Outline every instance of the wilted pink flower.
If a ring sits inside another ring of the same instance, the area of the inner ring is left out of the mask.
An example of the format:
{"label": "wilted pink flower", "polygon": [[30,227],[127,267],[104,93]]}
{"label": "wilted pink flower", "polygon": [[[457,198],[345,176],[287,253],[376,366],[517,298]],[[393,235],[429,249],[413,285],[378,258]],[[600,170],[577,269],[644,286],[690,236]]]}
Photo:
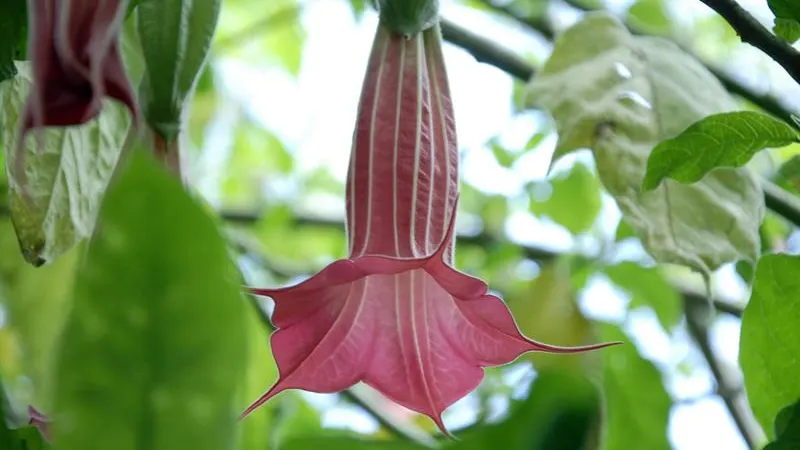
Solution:
{"label": "wilted pink flower", "polygon": [[507,364],[528,351],[567,353],[601,348],[611,343],[569,348],[541,344],[522,335],[505,303],[488,292],[486,283],[453,268],[454,226],[459,186],[459,163],[453,112],[438,26],[406,39],[378,25],[361,96],[347,183],[347,228],[350,258],[336,261],[311,278],[295,286],[278,289],[251,289],[254,294],[269,296],[276,302],[273,320],[278,329],[272,336],[272,349],[281,375],[275,385],[246,411],[243,416],[283,390],[296,389],[327,393],[340,391],[362,381],[403,406],[428,416],[445,432],[441,412],[477,387],[484,375],[483,367]]}
{"label": "wilted pink flower", "polygon": [[127,0],[28,0],[29,22],[29,45],[31,49],[33,85],[26,108],[23,121],[22,138],[29,129],[50,126],[66,126],[83,124],[95,117],[102,107],[102,100],[107,96],[118,100],[127,106],[134,116],[138,115],[135,97],[123,66],[118,50],[120,29],[126,10]]}

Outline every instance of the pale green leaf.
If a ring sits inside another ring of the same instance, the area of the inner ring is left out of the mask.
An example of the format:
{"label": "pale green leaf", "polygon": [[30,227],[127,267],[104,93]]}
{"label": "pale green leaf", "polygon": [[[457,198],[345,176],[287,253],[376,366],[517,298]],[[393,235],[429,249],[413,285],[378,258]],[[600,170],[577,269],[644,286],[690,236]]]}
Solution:
{"label": "pale green leaf", "polygon": [[133,154],[103,202],[98,233],[94,236],[75,283],[73,305],[61,339],[55,373],[57,378],[53,418],[54,434],[59,450],[172,450],[177,449],[216,450],[233,448],[237,414],[235,392],[244,375],[246,356],[245,300],[240,293],[239,276],[214,221],[187,192],[179,180],[170,175],[140,147]]}
{"label": "pale green leaf", "polygon": [[[530,206],[530,211],[537,216],[545,216],[562,225],[574,235],[586,231],[591,228],[602,206],[600,184],[597,178],[586,165],[577,162],[569,172],[560,174],[549,180],[552,192],[548,199],[539,200],[536,195],[531,195]],[[536,185],[531,189],[536,190]]]}
{"label": "pale green leaf", "polygon": [[660,38],[632,36],[617,19],[603,13],[592,13],[558,37],[552,55],[541,72],[533,79],[528,91],[528,103],[548,110],[556,122],[559,138],[554,158],[582,148],[590,148],[593,152],[602,184],[615,199],[627,222],[636,230],[646,250],[660,261],[687,265],[706,274],[729,262],[741,259],[755,260],[759,253],[758,225],[764,214],[763,196],[757,180],[750,170],[722,168],[714,171],[697,184],[687,185],[669,181],[654,191],[642,192],[640,188],[651,149],[660,141],[673,137],[704,116],[735,109],[735,102],[715,78],[698,62],[685,54],[674,44]]}
{"label": "pale green leaf", "polygon": [[775,16],[774,31],[777,35],[792,44],[800,38],[800,3],[795,0],[768,0],[767,3]]}
{"label": "pale green leaf", "polygon": [[744,165],[759,151],[766,148],[782,147],[800,141],[800,134],[785,122],[757,112],[743,111],[742,112],[722,113],[709,116],[691,125],[678,136],[660,142],[652,151],[648,159],[647,170],[643,183],[643,190],[651,190],[658,186],[666,177],[684,183],[693,183],[699,181],[712,170],[721,167],[739,167]]}
{"label": "pale green leaf", "polygon": [[757,265],[751,296],[743,315],[739,354],[747,395],[756,418],[771,438],[775,437],[772,425],[776,416],[782,408],[800,398],[800,385],[797,381],[797,375],[800,371],[800,307],[797,302],[800,297],[800,286],[798,282],[800,271],[800,256],[774,254],[762,256]]}
{"label": "pale green leaf", "polygon": [[[101,198],[115,166],[130,123],[130,114],[118,102],[106,100],[99,116],[84,125],[62,128],[47,128],[42,134],[43,147],[38,149],[38,133],[31,133],[26,140],[24,169],[27,175],[30,201],[25,200],[20,189],[15,153],[9,151],[5,162],[9,177],[11,214],[24,257],[30,263],[37,266],[52,261],[92,233]],[[0,85],[0,128],[3,132],[3,148],[15,149],[20,116],[32,84],[28,63],[18,63],[20,75]]]}
{"label": "pale green leaf", "polygon": [[680,322],[682,315],[682,305],[680,295],[661,273],[657,267],[644,267],[634,262],[627,261],[605,267],[603,271],[613,283],[630,295],[631,300],[628,308],[633,309],[646,306],[652,308],[665,330],[669,331]]}
{"label": "pale green leaf", "polygon": [[603,384],[606,402],[604,448],[609,450],[627,449],[670,450],[670,445],[667,435],[667,428],[672,401],[665,389],[660,371],[650,362],[640,356],[634,343],[618,328],[610,325],[602,325],[602,341],[624,341],[624,345],[602,350],[604,362]]}

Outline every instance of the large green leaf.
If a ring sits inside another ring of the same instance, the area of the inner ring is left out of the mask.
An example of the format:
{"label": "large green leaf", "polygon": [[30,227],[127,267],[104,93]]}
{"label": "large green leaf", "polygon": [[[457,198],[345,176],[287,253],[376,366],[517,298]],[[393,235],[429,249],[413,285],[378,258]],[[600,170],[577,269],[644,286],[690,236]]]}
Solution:
{"label": "large green leaf", "polygon": [[[277,376],[277,368],[274,362],[269,343],[269,330],[261,320],[259,313],[254,305],[249,312],[247,321],[248,349],[247,367],[244,384],[241,391],[238,409],[242,411],[260,397],[269,385]],[[241,423],[241,441],[238,448],[242,450],[270,450],[273,439],[273,417],[275,413],[275,406],[279,402],[269,402],[247,416]]]}
{"label": "large green leaf", "polygon": [[757,264],[751,297],[743,315],[740,343],[740,362],[742,367],[747,394],[754,413],[763,429],[767,430],[770,438],[774,438],[773,420],[782,408],[800,398],[800,384],[797,379],[800,372],[800,311],[797,303],[800,298],[800,286],[797,281],[800,270],[800,256],[773,254],[762,257]]}
{"label": "large green leaf", "polygon": [[748,169],[718,169],[698,183],[689,185],[668,181],[656,190],[643,193],[640,189],[650,151],[658,142],[675,136],[691,124],[708,115],[734,109],[735,103],[718,81],[698,62],[685,54],[674,44],[660,38],[632,36],[617,19],[603,13],[592,13],[557,38],[553,53],[541,72],[533,79],[529,87],[528,104],[546,108],[556,121],[559,138],[554,158],[582,148],[592,148],[601,181],[616,201],[629,224],[636,229],[647,251],[660,261],[683,264],[707,273],[728,262],[740,259],[755,260],[759,253],[758,225],[764,213],[763,194],[755,176]]}
{"label": "large green leaf", "polygon": [[667,436],[667,428],[672,401],[665,389],[660,372],[652,363],[640,356],[633,342],[619,328],[609,325],[604,325],[601,332],[603,341],[624,341],[626,344],[602,351],[605,365],[603,382],[606,404],[604,448],[609,450],[638,449],[658,450],[662,449],[669,450],[670,446]]}
{"label": "large green leaf", "polygon": [[775,422],[774,430],[777,437],[776,440],[767,445],[763,450],[795,450],[800,448],[800,400],[783,409],[776,417]]}
{"label": "large green leaf", "polygon": [[58,353],[54,424],[54,438],[61,450],[117,450],[232,449],[236,419],[235,391],[243,377],[246,358],[245,303],[239,291],[239,278],[219,231],[201,206],[190,197],[178,180],[170,176],[141,149],[136,150],[105,199],[100,216],[100,225],[77,276],[72,307]]}
{"label": "large green leaf", "polygon": [[774,27],[774,32],[779,36],[791,43],[800,39],[800,4],[795,0],[768,0],[767,3],[775,16]]}
{"label": "large green leaf", "polygon": [[205,62],[216,27],[219,14],[221,0],[142,0],[136,10],[138,31],[146,65],[146,74],[143,100],[144,104],[144,111],[150,126],[166,138],[171,139],[179,134],[184,106]]}
{"label": "large green leaf", "polygon": [[548,199],[538,200],[535,194],[538,185],[533,184],[530,205],[531,213],[548,217],[567,228],[571,233],[576,234],[586,231],[593,225],[602,205],[600,184],[597,178],[586,165],[577,162],[568,173],[560,174],[549,180],[552,192]]}
{"label": "large green leaf", "polygon": [[19,43],[25,39],[25,32],[27,24],[26,17],[26,4],[25,0],[5,0],[0,3],[0,83],[15,76],[17,71],[14,61],[22,58],[19,54]]}
{"label": "large green leaf", "polygon": [[681,299],[674,287],[665,278],[657,267],[644,267],[634,262],[627,261],[605,267],[603,271],[613,283],[630,295],[631,299],[629,306],[630,309],[646,306],[653,309],[663,327],[668,331],[680,322],[682,315]]}
{"label": "large green leaf", "polygon": [[43,267],[35,268],[25,262],[18,251],[18,245],[11,221],[3,217],[0,221],[0,254],[4,255],[0,260],[0,306],[4,307],[8,314],[8,322],[5,326],[16,337],[20,350],[23,374],[32,382],[33,397],[28,400],[44,410],[48,410],[51,401],[50,388],[53,351],[62,328],[65,315],[69,307],[69,299],[79,255],[79,247],[68,253],[53,263]]}
{"label": "large green leaf", "polygon": [[[459,441],[442,447],[453,450],[481,450],[489,448],[508,450],[540,450],[589,448],[586,443],[592,439],[601,409],[599,392],[592,382],[577,373],[545,370],[539,372],[527,399],[520,404],[512,406],[512,415],[502,423],[480,426],[458,435]],[[371,440],[341,437],[337,438],[301,438],[289,442],[282,450],[299,450],[315,448],[323,448],[327,450],[374,449],[409,450],[427,448],[420,445],[402,442],[391,442],[381,443]]]}
{"label": "large green leaf", "polygon": [[[9,176],[11,214],[24,258],[30,263],[37,266],[52,261],[92,233],[101,199],[116,163],[130,123],[130,115],[118,102],[106,101],[99,116],[84,125],[62,128],[48,128],[42,133],[43,145],[39,151],[37,133],[32,133],[26,140],[24,169],[27,174],[30,202],[25,199],[19,187],[16,160],[13,150],[7,153],[6,166]],[[0,85],[0,125],[4,149],[15,149],[21,112],[32,84],[29,66],[25,63],[18,63],[20,75]]]}
{"label": "large green leaf", "polygon": [[668,177],[683,183],[693,183],[702,179],[707,173],[719,167],[739,167],[747,163],[755,153],[763,149],[773,147],[781,147],[800,141],[800,133],[785,122],[757,112],[745,111],[711,115],[691,125],[678,136],[662,141],[652,151],[648,159],[647,170],[643,183],[643,190],[652,190]]}

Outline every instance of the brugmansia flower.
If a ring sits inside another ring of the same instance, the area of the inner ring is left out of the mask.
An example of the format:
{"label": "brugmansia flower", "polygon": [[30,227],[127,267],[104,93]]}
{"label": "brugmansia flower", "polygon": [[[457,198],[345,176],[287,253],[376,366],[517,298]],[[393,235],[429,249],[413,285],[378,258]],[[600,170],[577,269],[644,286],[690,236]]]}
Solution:
{"label": "brugmansia flower", "polygon": [[338,392],[362,380],[397,403],[428,416],[446,433],[441,417],[442,411],[477,387],[484,375],[483,367],[507,364],[528,351],[561,353],[578,352],[605,347],[611,343],[569,348],[541,344],[522,335],[507,307],[498,297],[490,294],[486,283],[453,268],[454,226],[459,186],[459,167],[454,120],[438,25],[412,36],[402,36],[380,24],[375,37],[362,90],[347,183],[347,227],[349,258],[332,263],[318,274],[297,285],[279,289],[251,289],[252,293],[271,297],[275,302],[273,321],[277,329],[271,341],[280,376],[275,385],[243,413],[243,417],[281,391],[292,388],[324,393]]}
{"label": "brugmansia flower", "polygon": [[127,0],[28,0],[29,22],[29,38],[33,75],[33,86],[25,110],[21,140],[29,129],[50,126],[66,126],[83,124],[95,117],[100,111],[104,97],[108,96],[125,104],[133,115],[137,115],[136,101],[119,54],[119,32],[126,10]]}

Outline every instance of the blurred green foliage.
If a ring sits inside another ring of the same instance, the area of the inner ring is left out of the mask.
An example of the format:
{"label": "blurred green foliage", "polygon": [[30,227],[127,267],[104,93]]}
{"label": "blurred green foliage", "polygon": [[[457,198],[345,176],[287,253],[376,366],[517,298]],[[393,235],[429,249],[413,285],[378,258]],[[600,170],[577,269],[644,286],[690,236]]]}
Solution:
{"label": "blurred green foliage", "polygon": [[[105,448],[279,450],[324,449],[417,449],[424,445],[397,437],[397,428],[434,435],[430,422],[384,400],[350,394],[320,397],[288,390],[237,423],[234,418],[271,386],[278,374],[270,349],[269,306],[235,294],[240,274],[216,275],[227,271],[222,229],[247,284],[282,284],[311,274],[347,253],[342,221],[344,186],[335,169],[322,163],[310,169],[303,164],[299,140],[278,125],[262,118],[232,85],[247,81],[254,91],[282,75],[298,83],[304,76],[310,18],[304,13],[322,0],[224,1],[207,64],[201,72],[185,113],[186,160],[193,170],[191,195],[139,160],[107,200],[97,245],[72,247],[53,263],[37,269],[23,262],[8,210],[6,171],[0,171],[0,371],[7,403],[0,402],[0,450],[13,450],[25,435],[28,450],[48,447],[35,428],[23,426],[28,403],[54,415],[60,440],[54,448]],[[600,173],[581,160],[549,175],[526,173],[530,160],[552,152],[553,125],[540,117],[516,146],[508,143],[502,131],[463,153],[480,152],[523,187],[513,196],[485,190],[475,179],[462,179],[456,267],[487,281],[510,306],[522,331],[532,339],[563,346],[621,339],[625,344],[611,351],[581,355],[527,354],[507,367],[489,369],[483,385],[457,409],[469,412],[466,427],[456,430],[459,442],[430,439],[446,449],[667,449],[669,417],[676,403],[666,387],[679,368],[644,356],[631,328],[632,312],[651,310],[658,321],[645,325],[674,347],[686,346],[681,290],[670,269],[640,250],[643,228],[624,219],[609,229],[604,200],[611,198],[600,179],[624,172],[628,160],[605,160]],[[771,432],[775,417],[795,425],[797,413],[777,413],[795,400],[798,368],[787,362],[795,352],[798,292],[777,290],[757,275],[772,268],[791,287],[796,257],[770,255],[757,266],[752,302],[744,314],[741,355],[748,392],[762,427]],[[738,37],[716,15],[678,19],[667,0],[637,0],[619,13],[633,31],[676,38],[714,64],[732,55]],[[456,2],[485,16],[498,17],[498,5],[532,23],[546,23],[563,3],[587,10],[608,8],[605,1],[463,0]],[[769,153],[778,184],[798,195],[798,145]],[[568,238],[569,246],[546,242],[520,246],[515,219],[522,217]],[[783,248],[793,227],[769,214],[759,228],[762,253]],[[589,292],[601,306],[613,306],[611,295],[590,290],[598,278],[628,299],[618,317],[596,317],[584,303]],[[122,46],[127,69],[137,81],[144,69],[133,20],[127,20]],[[370,0],[324,0],[345,4],[357,23],[375,19]],[[582,71],[555,94],[573,94],[588,111],[594,111],[578,89],[591,71]],[[509,111],[526,113],[525,84],[515,80],[508,99]],[[794,427],[786,424],[769,449],[788,449]],[[341,64],[364,65],[350,49],[332,48]],[[277,106],[288,113],[317,107],[305,98]],[[791,41],[794,17],[775,24],[781,36]],[[736,267],[745,282],[753,280],[753,264],[741,260]],[[704,364],[690,359],[688,372],[704,374]],[[0,14],[0,35],[19,31],[4,27],[6,17]],[[707,229],[695,226],[697,240],[708,240]],[[451,79],[470,80],[471,73],[450,72]],[[741,206],[726,200],[716,204],[727,211]],[[10,103],[0,83],[0,107]],[[59,212],[70,211],[70,199],[62,199]],[[210,198],[205,211],[197,205],[204,194]],[[564,110],[563,115],[573,121],[580,111]],[[633,255],[619,256],[630,246],[640,247]],[[584,86],[595,92],[608,88],[598,85]],[[221,216],[210,220],[208,212],[217,210]],[[529,59],[544,62],[547,53]],[[351,419],[356,410],[364,420]],[[0,81],[4,62],[0,51]],[[663,116],[679,117],[670,109]]]}

